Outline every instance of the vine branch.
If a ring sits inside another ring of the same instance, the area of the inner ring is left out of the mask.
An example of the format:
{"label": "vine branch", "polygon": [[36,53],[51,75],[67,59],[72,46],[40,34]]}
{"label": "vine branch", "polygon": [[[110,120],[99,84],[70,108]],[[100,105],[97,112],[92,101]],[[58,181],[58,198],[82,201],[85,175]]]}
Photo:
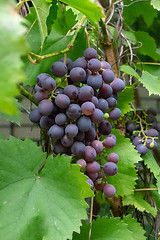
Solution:
{"label": "vine branch", "polygon": [[33,95],[29,93],[26,89],[19,84],[17,84],[18,89],[20,90],[20,94],[21,94],[31,101],[33,103],[38,106],[39,103],[38,102]]}

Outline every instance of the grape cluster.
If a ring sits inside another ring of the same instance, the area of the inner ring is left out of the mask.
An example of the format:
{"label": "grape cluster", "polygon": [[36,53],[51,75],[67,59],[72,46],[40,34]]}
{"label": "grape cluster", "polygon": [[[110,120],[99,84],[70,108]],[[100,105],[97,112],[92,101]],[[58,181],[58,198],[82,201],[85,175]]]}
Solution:
{"label": "grape cluster", "polygon": [[150,108],[145,111],[141,110],[136,110],[135,114],[134,112],[133,120],[126,123],[126,131],[129,135],[133,145],[135,146],[135,148],[141,156],[143,156],[147,153],[148,149],[153,150],[157,147],[157,144],[156,139],[158,138],[158,134],[160,131],[160,122],[157,121],[156,118],[157,113],[155,109],[151,108]]}
{"label": "grape cluster", "polygon": [[[119,108],[116,108],[118,96],[118,92],[121,92],[125,86],[124,82],[120,79],[115,77],[113,72],[109,63],[105,61],[100,61],[96,58],[98,57],[96,50],[92,48],[87,48],[84,53],[84,57],[80,57],[73,62],[68,57],[65,61],[66,65],[63,58],[51,65],[51,73],[57,78],[61,78],[61,81],[67,83],[64,88],[56,87],[56,82],[49,74],[43,73],[37,76],[35,90],[35,98],[39,103],[38,108],[32,111],[29,116],[30,120],[34,123],[38,123],[42,129],[47,130],[52,143],[52,147],[54,154],[62,154],[73,155],[77,159],[77,164],[81,164],[81,170],[84,171],[88,178],[87,182],[89,183],[98,190],[103,190],[104,194],[108,197],[114,196],[116,191],[113,185],[105,183],[105,175],[112,176],[116,174],[118,170],[117,163],[120,157],[115,153],[110,153],[107,158],[108,162],[102,166],[96,161],[96,156],[101,154],[103,147],[110,149],[114,147],[116,143],[116,137],[111,133],[112,127],[110,120],[117,120],[121,117],[121,112]],[[107,135],[103,141],[101,140],[103,135]]]}

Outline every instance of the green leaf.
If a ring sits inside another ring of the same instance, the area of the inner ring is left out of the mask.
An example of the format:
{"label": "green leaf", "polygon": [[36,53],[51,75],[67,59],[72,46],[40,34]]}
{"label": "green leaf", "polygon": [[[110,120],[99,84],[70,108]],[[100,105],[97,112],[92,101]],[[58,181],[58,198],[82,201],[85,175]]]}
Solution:
{"label": "green leaf", "polygon": [[141,42],[142,46],[139,48],[137,48],[137,52],[140,54],[149,56],[156,60],[160,60],[160,56],[156,51],[157,48],[156,43],[154,39],[154,38],[151,37],[148,32],[138,31],[139,32],[135,32],[135,34],[137,41]]}
{"label": "green leaf", "polygon": [[[160,209],[160,195],[157,190],[153,190],[152,189],[151,194],[156,204],[156,207]],[[150,188],[157,188],[157,186],[152,184],[151,183]]]}
{"label": "green leaf", "polygon": [[124,5],[130,5],[124,7],[123,16],[125,20],[128,24],[128,25],[132,25],[135,21],[140,20],[138,19],[141,15],[142,16],[145,22],[148,27],[151,26],[154,20],[157,16],[157,12],[150,4],[150,2],[145,1],[145,2],[143,1],[139,2],[141,1],[134,2],[131,0],[124,0]]}
{"label": "green leaf", "polygon": [[151,2],[150,2],[154,9],[158,9],[156,10],[160,11],[160,0],[151,0]]}
{"label": "green leaf", "polygon": [[155,159],[151,151],[148,151],[146,155],[145,153],[145,157],[144,155],[143,158],[144,162],[150,170],[154,175],[156,178],[160,173],[160,168]]}
{"label": "green leaf", "polygon": [[131,75],[137,78],[138,79],[139,79],[139,75],[137,73],[133,68],[128,65],[121,65],[120,68],[121,71],[129,75]]}
{"label": "green leaf", "polygon": [[144,65],[146,64],[140,64],[142,65],[138,64],[136,65],[137,69],[141,71],[143,70],[150,73],[152,75],[158,76],[159,78],[160,74],[160,66],[157,66],[155,62],[155,65],[149,65],[151,64],[146,65],[148,64]]}
{"label": "green leaf", "polygon": [[157,213],[157,209],[156,209],[149,204],[148,202],[143,199],[143,194],[140,192],[136,192],[133,194],[128,196],[124,196],[123,199],[123,205],[134,205],[134,207],[138,209],[138,210],[142,212],[145,211],[148,213],[152,214],[155,217]]}
{"label": "green leaf", "polygon": [[84,14],[90,21],[92,25],[96,26],[96,22],[100,20],[100,18],[104,18],[105,16],[102,12],[102,8],[101,8],[95,3],[93,3],[88,0],[82,0],[84,1],[78,0],[62,0],[61,2],[65,3],[78,10]]}
{"label": "green leaf", "polygon": [[[119,217],[115,218],[110,218],[110,219],[106,217],[100,218],[100,217],[95,221],[94,219],[92,223],[91,238],[93,240],[114,240],[118,239],[129,240],[127,239],[134,240],[142,240],[146,239],[144,236],[144,231],[140,225],[141,224],[137,223],[135,219],[132,219],[130,215],[125,217],[124,217],[122,221]],[[74,233],[73,235],[73,239],[71,240],[87,240],[89,235],[89,229],[90,229],[89,225],[85,222],[83,222],[83,224],[81,228],[81,232],[80,234]],[[136,228],[136,233],[134,232],[135,230]]]}
{"label": "green leaf", "polygon": [[0,139],[3,139],[4,141],[5,138],[3,134],[0,134]]}
{"label": "green leaf", "polygon": [[10,1],[11,5],[7,0],[4,4],[0,3],[0,13],[1,11],[0,18],[1,25],[0,32],[0,41],[1,45],[0,58],[0,97],[1,95],[0,104],[0,111],[6,114],[13,115],[18,115],[18,110],[17,110],[15,97],[18,93],[17,83],[25,80],[25,76],[23,70],[22,71],[23,63],[20,56],[25,53],[27,48],[26,47],[24,36],[26,29],[22,24],[25,20],[19,16],[19,15],[14,8],[15,6],[15,1]]}
{"label": "green leaf", "polygon": [[42,48],[44,41],[47,35],[48,35],[47,30],[47,25],[46,23],[48,15],[49,15],[50,3],[46,2],[48,1],[40,0],[31,0],[31,1],[36,12],[38,24],[39,25],[39,29],[41,36],[41,48]]}
{"label": "green leaf", "polygon": [[158,192],[160,195],[160,175],[156,177],[157,181],[157,184]]}
{"label": "green leaf", "polygon": [[153,94],[156,95],[160,95],[160,77],[158,77],[154,75],[152,75],[148,72],[147,71],[143,71],[142,74],[141,78],[139,79],[140,81],[143,85],[149,92],[149,95]]}
{"label": "green leaf", "polygon": [[129,139],[126,138],[122,135],[120,135],[118,130],[112,130],[112,132],[111,133],[115,135],[117,139],[115,147],[111,149],[107,149],[105,148],[102,153],[101,156],[103,163],[103,164],[107,162],[107,155],[112,152],[117,153],[119,156],[119,162],[117,163],[118,169],[118,171],[116,175],[109,177],[107,177],[107,182],[110,184],[114,185],[116,189],[116,196],[120,195],[121,196],[133,194],[132,193],[135,186],[137,177],[136,173],[135,166],[134,164],[142,160],[140,156],[134,148]]}
{"label": "green leaf", "polygon": [[0,140],[0,151],[1,155],[0,162],[0,204],[1,208],[0,229],[0,238],[4,240],[26,240],[30,239],[65,240],[71,237],[73,231],[79,232],[79,228],[81,224],[81,219],[85,219],[87,216],[86,212],[87,204],[84,199],[93,195],[89,185],[86,181],[86,176],[80,172],[80,167],[76,164],[70,164],[71,157],[67,157],[63,155],[52,158],[52,156],[48,157],[47,162],[39,175],[38,170],[46,158],[46,153],[42,153],[41,148],[36,146],[37,145],[28,138],[24,141],[11,137],[10,140]]}
{"label": "green leaf", "polygon": [[134,85],[132,85],[125,87],[125,89],[121,92],[119,93],[119,97],[117,102],[117,106],[115,106],[121,110],[121,117],[128,112],[130,112],[132,109],[130,103],[134,102]]}

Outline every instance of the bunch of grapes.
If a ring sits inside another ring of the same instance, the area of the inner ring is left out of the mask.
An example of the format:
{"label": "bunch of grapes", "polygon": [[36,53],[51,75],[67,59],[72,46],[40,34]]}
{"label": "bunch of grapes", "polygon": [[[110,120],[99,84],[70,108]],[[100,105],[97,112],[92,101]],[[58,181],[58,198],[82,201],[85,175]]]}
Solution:
{"label": "bunch of grapes", "polygon": [[[120,157],[115,153],[110,153],[108,156],[108,161],[103,167],[96,161],[96,156],[101,154],[103,147],[110,149],[114,147],[116,143],[116,137],[111,133],[112,127],[110,121],[118,120],[121,116],[121,112],[119,108],[116,108],[118,96],[118,92],[121,92],[125,87],[124,82],[120,79],[115,77],[113,72],[109,63],[105,61],[100,61],[96,58],[98,57],[96,50],[92,48],[87,48],[84,53],[84,57],[80,57],[73,62],[68,57],[65,61],[66,65],[63,58],[51,65],[51,73],[57,78],[61,78],[61,82],[66,82],[66,86],[64,88],[56,87],[56,82],[49,74],[43,73],[37,76],[35,90],[35,97],[39,104],[37,109],[31,111],[29,118],[34,123],[38,123],[42,129],[47,130],[51,141],[54,154],[63,154],[72,155],[81,166],[81,170],[84,171],[88,178],[87,182],[91,184],[93,189],[102,190],[107,197],[111,197],[115,195],[116,191],[113,185],[106,183],[104,175],[111,176],[115,175],[118,170],[117,163]],[[103,141],[101,140],[103,135],[107,135]]]}
{"label": "bunch of grapes", "polygon": [[157,113],[155,109],[151,108],[150,108],[145,111],[141,110],[138,110],[134,113],[133,120],[126,123],[126,131],[129,135],[133,145],[135,146],[135,148],[141,156],[143,156],[147,153],[148,149],[153,150],[157,147],[157,144],[156,139],[158,138],[158,134],[160,131],[160,122],[157,121],[156,118]]}

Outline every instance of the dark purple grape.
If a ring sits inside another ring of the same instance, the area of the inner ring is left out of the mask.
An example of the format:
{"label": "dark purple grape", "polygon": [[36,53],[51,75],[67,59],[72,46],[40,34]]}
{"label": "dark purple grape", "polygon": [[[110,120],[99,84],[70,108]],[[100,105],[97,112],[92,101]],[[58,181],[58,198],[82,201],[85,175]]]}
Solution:
{"label": "dark purple grape", "polygon": [[76,141],[83,141],[85,137],[85,133],[83,132],[81,132],[79,131],[75,138]]}
{"label": "dark purple grape", "polygon": [[111,136],[107,136],[103,141],[104,148],[105,147],[109,149],[112,148],[116,145],[116,140],[110,135]]}
{"label": "dark purple grape", "polygon": [[148,129],[146,133],[146,136],[151,137],[157,137],[158,135],[158,131],[155,129]]}
{"label": "dark purple grape", "polygon": [[155,140],[151,139],[147,139],[146,146],[148,149],[152,149],[151,150],[156,148],[157,146],[157,144]]}
{"label": "dark purple grape", "polygon": [[85,151],[86,148],[85,145],[81,142],[75,141],[77,142],[74,142],[71,148],[72,155],[73,154],[76,156],[82,156],[83,158]]}
{"label": "dark purple grape", "polygon": [[95,149],[97,154],[101,154],[101,153],[103,150],[103,146],[102,142],[99,141],[99,140],[95,140],[91,142],[91,146]]}
{"label": "dark purple grape", "polygon": [[72,85],[69,85],[65,87],[64,90],[64,94],[68,96],[70,99],[75,100],[77,98],[78,94],[78,90],[76,86]]}
{"label": "dark purple grape", "polygon": [[101,123],[104,118],[104,114],[100,109],[96,108],[95,109],[94,113],[90,116],[90,118],[93,123]]}
{"label": "dark purple grape", "polygon": [[102,111],[104,113],[107,111],[108,107],[108,102],[104,99],[100,99],[99,98],[98,103],[96,107]]}
{"label": "dark purple grape", "polygon": [[132,122],[127,122],[126,125],[126,131],[130,133],[132,133],[135,129],[136,131],[136,124]]}
{"label": "dark purple grape", "polygon": [[64,109],[68,108],[68,107],[70,103],[70,99],[67,95],[63,94],[60,94],[56,96],[55,100],[55,104],[60,108]]}
{"label": "dark purple grape", "polygon": [[64,134],[64,128],[61,127],[57,125],[53,125],[52,128],[51,126],[48,132],[49,135],[52,139],[57,140],[62,138]]}
{"label": "dark purple grape", "polygon": [[48,99],[48,92],[44,90],[40,90],[36,92],[34,96],[37,101],[39,102],[45,99]]}
{"label": "dark purple grape", "polygon": [[92,115],[94,113],[95,109],[95,105],[91,102],[84,102],[81,106],[82,113],[86,115]]}
{"label": "dark purple grape", "polygon": [[66,111],[66,114],[69,119],[74,120],[78,119],[81,115],[82,111],[81,113],[81,109],[79,105],[75,104],[70,104]]}
{"label": "dark purple grape", "polygon": [[65,147],[69,147],[73,144],[74,140],[73,138],[70,138],[66,135],[64,135],[61,139],[61,144]]}
{"label": "dark purple grape", "polygon": [[117,104],[117,100],[115,98],[111,97],[110,97],[106,99],[108,103],[108,107],[110,108],[114,108]]}
{"label": "dark purple grape", "polygon": [[125,85],[124,81],[120,80],[122,79],[116,78],[115,78],[113,82],[112,81],[111,86],[114,92],[121,92],[125,87]]}
{"label": "dark purple grape", "polygon": [[63,62],[57,61],[58,62],[54,62],[51,66],[51,71],[54,76],[59,77],[64,77],[67,72],[67,67]]}
{"label": "dark purple grape", "polygon": [[136,146],[140,144],[142,144],[142,138],[137,136],[135,136],[132,141],[132,143],[135,147]]}
{"label": "dark purple grape", "polygon": [[112,109],[109,113],[109,118],[114,121],[114,120],[118,120],[121,116],[121,110],[119,108],[116,108]]}
{"label": "dark purple grape", "polygon": [[53,148],[54,153],[57,154],[63,154],[69,152],[67,151],[68,149],[67,148],[63,146],[60,142],[59,142],[55,143],[55,144]]}
{"label": "dark purple grape", "polygon": [[100,96],[105,99],[106,99],[112,96],[113,91],[111,86],[107,84],[103,84],[100,89],[99,92],[100,92]]}
{"label": "dark purple grape", "polygon": [[34,88],[35,92],[42,90],[44,90],[36,84]]}
{"label": "dark purple grape", "polygon": [[50,127],[55,124],[55,122],[54,118],[47,116],[42,116],[40,120],[40,127],[45,130],[49,130]]}
{"label": "dark purple grape", "polygon": [[95,188],[94,187],[94,184],[92,180],[89,178],[88,178],[86,182],[91,185],[91,189]]}
{"label": "dark purple grape", "polygon": [[35,123],[39,123],[40,120],[42,116],[39,112],[38,109],[35,109],[31,111],[29,115],[29,118],[31,122]]}
{"label": "dark purple grape", "polygon": [[50,75],[45,73],[42,73],[38,75],[36,79],[36,82],[39,87],[42,87],[41,83],[47,78],[51,76]]}
{"label": "dark purple grape", "polygon": [[60,114],[57,114],[55,118],[55,122],[56,124],[61,126],[62,124],[62,126],[67,122],[67,118],[66,114],[62,113],[58,113]]}
{"label": "dark purple grape", "polygon": [[97,52],[95,49],[91,48],[87,48],[84,53],[84,56],[86,60],[89,60],[93,58],[97,58],[98,57]]}
{"label": "dark purple grape", "polygon": [[119,97],[119,94],[116,92],[113,92],[111,96],[112,97],[116,99],[117,101]]}
{"label": "dark purple grape", "polygon": [[73,138],[78,134],[78,127],[74,124],[68,124],[65,129],[65,133],[68,137]]}
{"label": "dark purple grape", "polygon": [[98,178],[103,178],[104,175],[103,172],[99,172],[98,174]]}
{"label": "dark purple grape", "polygon": [[95,108],[98,103],[98,98],[94,96],[93,96],[91,100],[91,101],[95,106]]}
{"label": "dark purple grape", "polygon": [[87,62],[85,58],[84,57],[80,57],[74,61],[73,65],[74,69],[76,67],[80,67],[84,69],[88,68],[87,67]]}
{"label": "dark purple grape", "polygon": [[86,175],[93,181],[95,181],[97,179],[98,175],[97,171],[96,173],[91,173],[85,172]]}
{"label": "dark purple grape", "polygon": [[102,78],[104,82],[108,84],[112,82],[113,82],[114,78],[114,72],[112,70],[108,69],[107,69],[103,71],[102,74]]}
{"label": "dark purple grape", "polygon": [[46,99],[45,99],[41,101],[38,106],[38,111],[43,115],[47,116],[51,114],[53,110],[53,103],[50,101]]}
{"label": "dark purple grape", "polygon": [[55,101],[52,101],[53,107],[53,109],[51,115],[54,116],[59,113],[59,109],[54,102]]}
{"label": "dark purple grape", "polygon": [[107,158],[108,162],[112,162],[116,164],[119,160],[119,158],[118,154],[114,153],[110,153]]}
{"label": "dark purple grape", "polygon": [[89,130],[91,127],[92,126],[90,118],[86,116],[82,116],[77,120],[77,124],[79,131],[84,132],[90,131]]}
{"label": "dark purple grape", "polygon": [[158,131],[159,133],[160,131],[160,122],[154,122],[152,125],[152,127]]}
{"label": "dark purple grape", "polygon": [[97,153],[96,155],[96,151],[93,147],[89,146],[86,146],[85,154],[84,155],[84,159],[87,160],[85,161],[89,163],[94,161],[96,157]]}
{"label": "dark purple grape", "polygon": [[152,123],[156,121],[156,117],[153,115],[147,115],[146,118],[146,122],[148,123]]}
{"label": "dark purple grape", "polygon": [[112,127],[110,123],[106,120],[105,120],[101,123],[100,124],[98,129],[101,134],[106,135],[110,134],[112,130]]}
{"label": "dark purple grape", "polygon": [[105,185],[105,183],[102,178],[97,178],[94,184],[97,191],[98,190],[103,190],[103,189]]}
{"label": "dark purple grape", "polygon": [[88,173],[98,173],[100,170],[100,166],[98,162],[94,161],[95,162],[88,163],[86,169]]}
{"label": "dark purple grape", "polygon": [[151,115],[152,115],[156,116],[157,114],[156,108],[155,110],[154,108],[149,108],[146,110],[146,114]]}
{"label": "dark purple grape", "polygon": [[59,94],[63,94],[64,93],[64,89],[59,87],[60,88],[58,88],[53,92],[58,95]]}
{"label": "dark purple grape", "polygon": [[103,167],[103,170],[106,175],[111,176],[115,175],[117,173],[118,169],[117,165],[115,163],[111,162],[107,162]]}
{"label": "dark purple grape", "polygon": [[93,88],[94,89],[99,89],[102,85],[102,76],[99,74],[92,74],[88,76],[87,80],[87,84]]}
{"label": "dark purple grape", "polygon": [[144,114],[143,110],[137,109],[136,112],[136,114],[142,118],[144,115]]}
{"label": "dark purple grape", "polygon": [[91,142],[89,141],[93,141],[96,137],[96,131],[94,126],[92,125],[89,131],[85,132],[85,140]]}
{"label": "dark purple grape", "polygon": [[87,167],[85,166],[87,165],[85,160],[83,159],[79,159],[79,161],[78,159],[76,163],[80,165],[81,166],[81,170],[82,170]]}
{"label": "dark purple grape", "polygon": [[140,144],[136,146],[136,149],[141,156],[144,156],[147,152],[147,147],[142,144]]}
{"label": "dark purple grape", "polygon": [[111,65],[109,63],[105,61],[101,61],[101,68],[104,69],[111,69]]}
{"label": "dark purple grape", "polygon": [[49,75],[49,77],[42,81],[41,84],[42,88],[43,88],[48,91],[50,92],[54,90],[56,88],[56,84],[55,80],[51,77]]}
{"label": "dark purple grape", "polygon": [[81,102],[90,101],[91,100],[94,94],[94,91],[92,87],[88,86],[82,86],[84,87],[80,88],[78,96],[79,98],[79,100],[83,101]]}
{"label": "dark purple grape", "polygon": [[106,185],[105,185],[103,189],[103,192],[105,196],[109,198],[115,196],[116,192],[116,190],[114,186],[110,184]]}
{"label": "dark purple grape", "polygon": [[80,67],[74,67],[76,68],[72,68],[72,70],[70,72],[70,79],[74,82],[83,82],[86,78],[86,73],[84,69]]}
{"label": "dark purple grape", "polygon": [[[72,60],[70,58],[66,58],[66,66],[68,67],[69,64],[72,64]],[[64,58],[60,58],[62,59],[59,59],[59,61],[64,63]]]}
{"label": "dark purple grape", "polygon": [[100,71],[101,66],[101,62],[97,59],[94,58],[94,59],[89,60],[87,65],[89,70],[93,73]]}

